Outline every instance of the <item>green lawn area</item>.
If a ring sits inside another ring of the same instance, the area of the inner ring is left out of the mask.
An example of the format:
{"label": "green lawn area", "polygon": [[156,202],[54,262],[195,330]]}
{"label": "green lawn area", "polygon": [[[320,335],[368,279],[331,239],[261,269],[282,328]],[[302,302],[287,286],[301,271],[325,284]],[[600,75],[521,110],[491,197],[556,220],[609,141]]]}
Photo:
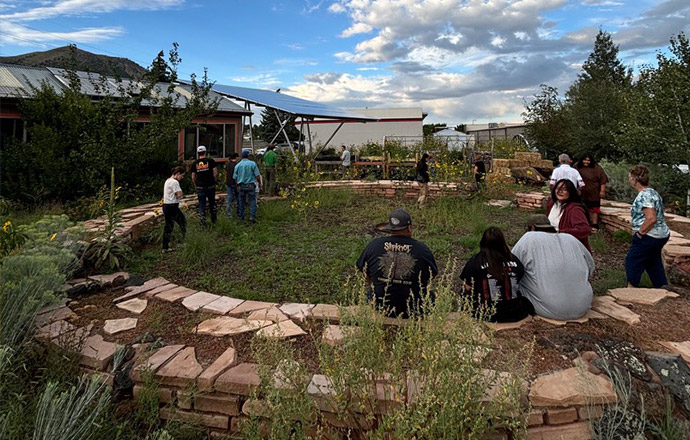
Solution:
{"label": "green lawn area", "polygon": [[[417,208],[414,200],[401,200],[359,196],[348,191],[314,190],[308,197],[319,202],[319,207],[302,214],[293,209],[289,200],[260,201],[257,224],[249,226],[219,215],[218,223],[210,229],[200,229],[193,212],[186,212],[189,228],[186,244],[179,246],[179,235],[172,242],[175,252],[164,255],[159,251],[162,226],[152,233],[147,243],[137,248],[127,269],[150,278],[160,276],[184,286],[238,298],[270,301],[319,302],[337,302],[344,299],[342,286],[355,274],[354,263],[365,246],[377,233],[373,228],[377,223],[386,222],[391,210],[401,207],[410,211],[413,221],[413,237],[426,243],[434,253],[441,269],[459,272],[467,259],[477,251],[481,234],[489,225],[502,228],[510,245],[514,244],[524,232],[524,221],[531,213],[508,208],[490,207],[481,198],[469,200],[455,196],[431,201],[422,209]],[[622,266],[620,256],[628,247],[606,235],[597,244],[597,263],[607,265],[599,269],[606,279],[593,282],[610,288],[618,280]]]}

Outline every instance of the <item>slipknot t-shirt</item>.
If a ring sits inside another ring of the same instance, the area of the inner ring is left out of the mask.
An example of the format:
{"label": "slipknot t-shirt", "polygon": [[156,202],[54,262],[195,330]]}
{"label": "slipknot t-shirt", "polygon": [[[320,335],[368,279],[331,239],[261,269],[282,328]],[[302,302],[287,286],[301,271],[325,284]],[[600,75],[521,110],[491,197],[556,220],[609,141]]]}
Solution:
{"label": "slipknot t-shirt", "polygon": [[367,274],[373,283],[376,302],[377,306],[388,311],[389,316],[408,315],[408,301],[418,302],[429,283],[430,278],[438,273],[438,268],[431,250],[423,243],[409,237],[399,236],[390,236],[374,239],[368,244],[357,261],[356,266]]}

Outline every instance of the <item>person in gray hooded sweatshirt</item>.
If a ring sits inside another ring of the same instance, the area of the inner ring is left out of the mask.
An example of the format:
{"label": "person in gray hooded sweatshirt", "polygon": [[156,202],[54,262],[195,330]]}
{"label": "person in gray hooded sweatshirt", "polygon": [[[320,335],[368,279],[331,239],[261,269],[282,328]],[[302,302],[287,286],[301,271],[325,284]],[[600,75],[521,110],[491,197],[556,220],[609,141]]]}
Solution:
{"label": "person in gray hooded sweatshirt", "polygon": [[536,314],[548,318],[559,320],[572,320],[580,318],[585,315],[591,306],[593,291],[589,281],[595,267],[592,256],[582,243],[570,234],[556,232],[544,215],[530,218],[527,225],[528,230],[515,245],[511,252],[524,264],[525,273],[520,282],[520,291],[533,304]]}

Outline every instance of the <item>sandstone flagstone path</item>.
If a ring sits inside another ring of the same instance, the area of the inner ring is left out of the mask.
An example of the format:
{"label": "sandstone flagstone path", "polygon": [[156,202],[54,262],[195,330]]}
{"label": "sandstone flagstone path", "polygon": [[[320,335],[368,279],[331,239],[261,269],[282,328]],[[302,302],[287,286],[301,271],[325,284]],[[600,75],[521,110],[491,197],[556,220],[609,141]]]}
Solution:
{"label": "sandstone flagstone path", "polygon": [[130,330],[135,328],[138,320],[135,318],[123,318],[119,319],[105,320],[103,329],[106,334],[113,335],[125,331]]}
{"label": "sandstone flagstone path", "polygon": [[639,288],[619,288],[617,289],[611,289],[608,293],[619,301],[623,301],[631,303],[649,305],[653,305],[666,298],[677,298],[679,295],[673,292],[663,289]]}
{"label": "sandstone flagstone path", "polygon": [[134,298],[128,300],[116,303],[116,307],[123,309],[136,314],[141,314],[147,308],[148,302],[146,299]]}
{"label": "sandstone flagstone path", "polygon": [[225,316],[221,316],[221,317],[209,319],[202,322],[197,326],[196,333],[201,334],[206,334],[214,336],[230,336],[257,330],[260,328],[274,324],[270,321],[249,320]]}
{"label": "sandstone flagstone path", "polygon": [[629,309],[617,303],[612,296],[600,296],[598,297],[594,297],[592,303],[592,309],[597,312],[627,323],[628,324],[633,325],[640,322],[640,316]]}

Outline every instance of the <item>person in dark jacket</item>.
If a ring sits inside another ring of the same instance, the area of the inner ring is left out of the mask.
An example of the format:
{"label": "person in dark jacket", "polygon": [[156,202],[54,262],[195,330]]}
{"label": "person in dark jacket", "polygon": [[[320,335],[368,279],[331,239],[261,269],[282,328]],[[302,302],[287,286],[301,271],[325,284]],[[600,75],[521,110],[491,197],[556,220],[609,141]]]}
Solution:
{"label": "person in dark jacket", "polygon": [[606,185],[608,182],[608,178],[602,167],[596,162],[592,154],[587,153],[582,157],[575,167],[582,177],[585,186],[581,188],[581,196],[583,203],[588,209],[592,232],[599,231],[599,219],[601,199],[605,197]]}
{"label": "person in dark jacket", "polygon": [[[474,316],[494,322],[517,322],[534,313],[534,308],[529,300],[521,295],[519,291],[519,283],[525,272],[524,266],[516,256],[512,254],[500,229],[496,227],[490,227],[484,231],[480,244],[480,252],[471,257],[463,269],[460,277],[464,284],[465,295],[471,295],[471,302]],[[485,311],[495,305],[495,312],[489,316]]]}
{"label": "person in dark jacket", "polygon": [[416,166],[416,170],[417,174],[416,179],[419,184],[420,188],[419,196],[417,202],[419,206],[425,205],[428,194],[428,184],[430,180],[429,171],[428,161],[430,157],[429,153],[424,153],[418,162]]}
{"label": "person in dark jacket", "polygon": [[588,217],[577,190],[571,180],[567,179],[561,179],[556,182],[552,189],[551,198],[548,200],[546,213],[549,219],[550,224],[555,228],[558,233],[567,233],[572,235],[576,238],[591,252],[591,250],[588,240],[591,230]]}
{"label": "person in dark jacket", "polygon": [[226,188],[227,192],[226,205],[226,215],[229,219],[233,217],[233,204],[236,205],[235,211],[239,214],[237,202],[238,200],[238,191],[236,183],[233,177],[235,167],[239,160],[239,156],[237,152],[232,152],[226,166]]}

